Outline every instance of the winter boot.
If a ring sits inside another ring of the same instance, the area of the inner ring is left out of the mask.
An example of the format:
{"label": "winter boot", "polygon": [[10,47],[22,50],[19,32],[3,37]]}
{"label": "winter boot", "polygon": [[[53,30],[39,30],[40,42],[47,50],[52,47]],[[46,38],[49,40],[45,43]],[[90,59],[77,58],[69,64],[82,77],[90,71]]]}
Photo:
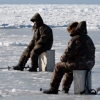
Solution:
{"label": "winter boot", "polygon": [[21,67],[18,65],[14,66],[13,67],[14,70],[18,70],[23,71],[24,67]]}
{"label": "winter boot", "polygon": [[46,94],[58,94],[58,91],[53,91],[55,90],[47,89],[49,90],[44,90],[43,93]]}
{"label": "winter boot", "polygon": [[62,92],[65,93],[69,93],[69,90],[70,86],[66,86],[68,87],[62,88]]}
{"label": "winter boot", "polygon": [[62,89],[62,92],[65,93],[70,93],[68,91],[70,90],[66,90]]}
{"label": "winter boot", "polygon": [[37,72],[37,68],[35,68],[31,67],[31,69],[30,67],[28,71],[31,72]]}

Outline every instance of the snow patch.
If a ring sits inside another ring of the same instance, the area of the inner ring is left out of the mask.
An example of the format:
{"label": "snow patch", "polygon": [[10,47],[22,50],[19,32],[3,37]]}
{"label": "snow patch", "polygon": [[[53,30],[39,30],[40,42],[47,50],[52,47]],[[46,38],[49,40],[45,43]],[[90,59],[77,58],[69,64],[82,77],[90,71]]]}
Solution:
{"label": "snow patch", "polygon": [[49,25],[49,26],[53,28],[58,27],[66,27],[71,23],[74,21],[83,21],[83,20],[87,21],[87,25],[88,29],[100,29],[100,15],[99,11],[100,9],[100,5],[85,5],[87,4],[82,5],[74,4],[70,5],[66,4],[37,4],[39,5],[33,4],[27,4],[19,5],[3,4],[5,5],[0,5],[0,28],[29,28],[33,26],[33,24],[30,20],[35,13],[40,13],[45,23]]}

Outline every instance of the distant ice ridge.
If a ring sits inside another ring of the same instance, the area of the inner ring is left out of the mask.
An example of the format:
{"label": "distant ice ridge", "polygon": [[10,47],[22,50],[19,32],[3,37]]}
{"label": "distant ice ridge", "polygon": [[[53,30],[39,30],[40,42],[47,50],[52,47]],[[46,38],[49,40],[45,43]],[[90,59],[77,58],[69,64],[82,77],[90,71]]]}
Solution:
{"label": "distant ice ridge", "polygon": [[39,5],[33,4],[29,4],[13,5],[7,4],[5,5],[0,5],[0,28],[28,28],[32,27],[33,23],[30,20],[32,16],[36,13],[40,13],[43,18],[44,22],[50,26],[51,27],[67,27],[71,22],[76,21],[80,21],[84,20],[87,21],[87,25],[88,29],[100,29],[100,5],[87,5],[69,4],[71,5],[65,4],[37,4]]}
{"label": "distant ice ridge", "polygon": [[15,42],[0,42],[0,46],[27,46],[29,44]]}

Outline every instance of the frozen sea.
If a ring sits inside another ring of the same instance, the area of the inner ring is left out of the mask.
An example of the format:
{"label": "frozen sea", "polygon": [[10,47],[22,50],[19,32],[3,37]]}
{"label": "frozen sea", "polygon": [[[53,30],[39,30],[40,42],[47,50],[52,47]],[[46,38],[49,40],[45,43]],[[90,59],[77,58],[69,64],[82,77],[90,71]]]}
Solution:
{"label": "frozen sea", "polygon": [[0,28],[4,27],[15,28],[19,28],[28,27],[28,28],[32,26],[32,22],[30,22],[31,17],[36,13],[40,13],[45,23],[51,26],[52,27],[67,27],[71,22],[76,21],[80,21],[84,20],[87,21],[87,28],[90,29],[100,29],[100,4],[94,5],[80,4],[19,4],[21,5],[13,4],[4,4],[0,5]]}
{"label": "frozen sea", "polygon": [[[11,70],[9,71],[5,69],[0,69],[0,100],[100,100],[100,95],[99,91],[97,95],[74,95],[74,90],[73,83],[70,89],[69,94],[64,94],[60,92],[59,93],[58,95],[52,95],[42,94],[39,90],[41,87],[47,89],[49,88],[50,79],[51,79],[52,72],[28,72],[27,70],[21,71],[15,71]],[[31,28],[22,28],[20,29],[0,29],[0,68],[5,68],[8,66],[12,66],[17,64],[20,56],[25,48],[26,48],[31,39],[33,35]],[[99,66],[100,62],[100,30],[88,30],[88,32],[89,36],[93,39],[96,49],[96,63],[92,71],[92,88],[95,89],[99,87],[100,87],[100,70]],[[70,39],[70,37],[68,33],[65,28],[51,28],[53,29],[54,39],[54,43],[52,49],[55,49],[55,63],[58,62],[61,55],[64,51],[67,46],[67,44]],[[30,65],[30,60],[26,63],[29,65]],[[61,89],[61,85],[60,88],[58,89]]]}
{"label": "frozen sea", "polygon": [[[93,40],[96,48],[96,63],[92,71],[92,88],[95,89],[99,87],[100,87],[100,70],[99,66],[100,62],[100,5],[92,5],[80,4],[82,5],[74,4],[23,4],[19,4],[21,5],[13,4],[1,4],[0,7],[0,68],[5,68],[8,66],[12,66],[17,64],[20,56],[25,48],[26,48],[31,39],[33,35],[31,28],[33,24],[34,23],[30,22],[30,18],[36,13],[40,13],[44,21],[44,23],[48,24],[53,30],[54,36],[54,43],[52,49],[55,49],[55,63],[59,62],[59,59],[62,54],[67,46],[67,44],[70,39],[70,37],[65,28],[72,22],[75,21],[79,21],[77,22],[84,20],[87,22],[88,33]],[[31,73],[27,71],[26,70],[22,72],[20,71],[15,71],[11,70],[9,71],[5,69],[0,69],[0,100],[52,100],[66,100],[64,99],[73,100],[100,100],[100,92],[96,95],[74,95],[74,92],[73,83],[71,87],[68,95],[66,94],[59,93],[58,95],[50,95],[42,94],[39,90],[41,87],[46,89],[49,88],[50,79],[51,79],[52,72],[43,72]],[[30,65],[30,59],[27,63],[27,65]],[[61,90],[61,85],[60,88]]]}

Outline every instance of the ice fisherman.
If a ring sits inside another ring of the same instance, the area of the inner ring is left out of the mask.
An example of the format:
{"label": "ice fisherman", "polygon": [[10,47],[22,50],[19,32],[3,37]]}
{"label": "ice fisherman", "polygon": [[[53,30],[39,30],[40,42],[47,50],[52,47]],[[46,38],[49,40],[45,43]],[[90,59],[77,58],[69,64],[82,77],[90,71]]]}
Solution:
{"label": "ice fisherman", "polygon": [[86,69],[91,70],[95,64],[95,48],[94,44],[92,40],[87,34],[87,30],[86,21],[80,21],[82,22],[77,23],[79,22],[74,22],[69,25],[67,29],[70,34],[71,38],[72,37],[70,41],[69,40],[68,45],[61,57],[61,59],[60,57],[61,62],[59,62],[55,65],[51,80],[50,84],[50,88],[46,90],[43,91],[43,93],[48,94],[58,94],[58,90],[60,85],[60,83],[63,77],[62,86],[62,91],[66,93],[68,93],[73,80],[73,70],[85,70],[83,69],[88,70]]}
{"label": "ice fisherman", "polygon": [[31,18],[30,22],[31,20],[34,24],[32,30],[34,30],[34,34],[32,39],[27,47],[22,54],[17,65],[15,66],[13,66],[14,71],[15,70],[18,70],[23,71],[24,68],[26,63],[27,63],[27,62],[30,57],[31,61],[31,65],[29,71],[32,72],[37,72],[38,64],[38,58],[40,54],[46,51],[51,49],[53,44],[53,34],[52,30],[48,25],[44,24],[43,20],[39,13],[37,13]]}

